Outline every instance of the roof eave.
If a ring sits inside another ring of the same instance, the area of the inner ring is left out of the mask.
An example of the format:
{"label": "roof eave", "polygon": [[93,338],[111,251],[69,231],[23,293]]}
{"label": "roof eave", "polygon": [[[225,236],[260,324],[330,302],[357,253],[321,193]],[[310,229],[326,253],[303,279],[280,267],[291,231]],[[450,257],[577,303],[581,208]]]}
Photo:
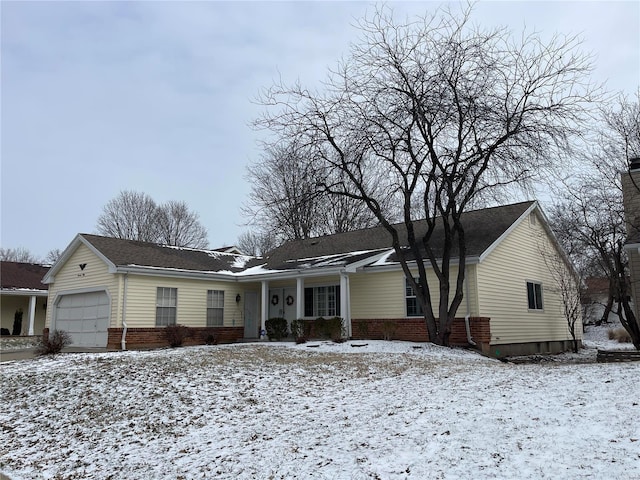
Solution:
{"label": "roof eave", "polygon": [[329,275],[339,275],[346,272],[344,265],[339,267],[313,267],[298,269],[285,270],[268,272],[253,274],[241,274],[236,277],[238,281],[242,283],[266,280],[285,280],[303,277],[315,277]]}
{"label": "roof eave", "polygon": [[114,271],[109,273],[131,274],[151,276],[156,276],[180,278],[194,279],[220,280],[225,281],[238,281],[236,276],[233,272],[224,273],[208,271],[199,271],[174,269],[163,267],[154,267],[131,265],[114,266]]}
{"label": "roof eave", "polygon": [[48,290],[34,289],[20,289],[2,288],[0,291],[1,295],[26,296],[30,296],[47,297],[48,295]]}

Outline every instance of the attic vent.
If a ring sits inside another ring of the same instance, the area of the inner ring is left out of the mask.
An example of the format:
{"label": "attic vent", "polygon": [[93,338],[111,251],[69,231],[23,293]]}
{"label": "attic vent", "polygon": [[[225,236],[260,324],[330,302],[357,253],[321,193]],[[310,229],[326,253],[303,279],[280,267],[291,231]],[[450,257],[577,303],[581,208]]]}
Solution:
{"label": "attic vent", "polygon": [[319,244],[319,240],[313,240],[312,242],[311,240],[311,245],[315,245]]}
{"label": "attic vent", "polygon": [[529,216],[529,221],[531,226],[533,226],[537,225],[537,217],[535,213],[536,212],[531,212]]}

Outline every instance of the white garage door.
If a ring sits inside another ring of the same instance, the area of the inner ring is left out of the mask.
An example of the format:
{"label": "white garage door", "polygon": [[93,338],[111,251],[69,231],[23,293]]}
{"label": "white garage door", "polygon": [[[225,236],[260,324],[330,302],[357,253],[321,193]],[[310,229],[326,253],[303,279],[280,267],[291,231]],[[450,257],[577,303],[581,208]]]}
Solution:
{"label": "white garage door", "polygon": [[88,347],[106,347],[107,343],[110,308],[109,296],[103,291],[86,293],[66,295],[62,296],[56,307],[55,329],[66,331],[71,334],[73,346]]}

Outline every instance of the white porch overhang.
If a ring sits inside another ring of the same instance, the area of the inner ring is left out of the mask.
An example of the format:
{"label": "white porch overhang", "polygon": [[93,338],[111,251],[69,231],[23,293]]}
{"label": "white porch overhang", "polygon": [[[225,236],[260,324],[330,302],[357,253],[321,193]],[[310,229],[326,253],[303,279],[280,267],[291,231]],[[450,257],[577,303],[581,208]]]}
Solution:
{"label": "white porch overhang", "polygon": [[28,327],[28,335],[33,337],[34,333],[35,316],[36,304],[36,300],[38,297],[45,298],[48,296],[48,291],[39,289],[0,289],[0,296],[16,296],[27,297],[29,298],[28,315],[29,326]]}

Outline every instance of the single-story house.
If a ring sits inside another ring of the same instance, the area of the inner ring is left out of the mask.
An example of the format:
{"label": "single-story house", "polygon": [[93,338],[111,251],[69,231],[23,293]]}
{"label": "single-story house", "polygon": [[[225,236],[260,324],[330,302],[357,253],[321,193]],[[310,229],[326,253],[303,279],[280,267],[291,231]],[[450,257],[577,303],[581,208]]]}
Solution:
{"label": "single-story house", "polygon": [[41,335],[45,325],[45,315],[47,306],[48,288],[42,281],[50,267],[29,263],[2,261],[0,265],[0,314],[2,333],[13,335]]}
{"label": "single-story house", "polygon": [[[77,345],[116,348],[166,344],[163,327],[176,323],[191,327],[198,342],[213,335],[218,342],[260,338],[268,318],[305,319],[338,316],[343,317],[346,336],[354,338],[382,338],[385,334],[399,340],[426,341],[428,336],[420,308],[390,245],[390,236],[381,227],[289,242],[262,258],[246,256],[233,252],[180,248],[79,233],[42,281],[50,286],[46,328],[68,330]],[[465,295],[449,341],[454,344],[472,345],[493,356],[540,352],[556,352],[570,348],[571,337],[562,310],[561,297],[544,260],[541,248],[563,255],[537,202],[531,201],[467,212],[462,219],[468,241]],[[435,286],[435,275],[429,272],[429,281]]]}

